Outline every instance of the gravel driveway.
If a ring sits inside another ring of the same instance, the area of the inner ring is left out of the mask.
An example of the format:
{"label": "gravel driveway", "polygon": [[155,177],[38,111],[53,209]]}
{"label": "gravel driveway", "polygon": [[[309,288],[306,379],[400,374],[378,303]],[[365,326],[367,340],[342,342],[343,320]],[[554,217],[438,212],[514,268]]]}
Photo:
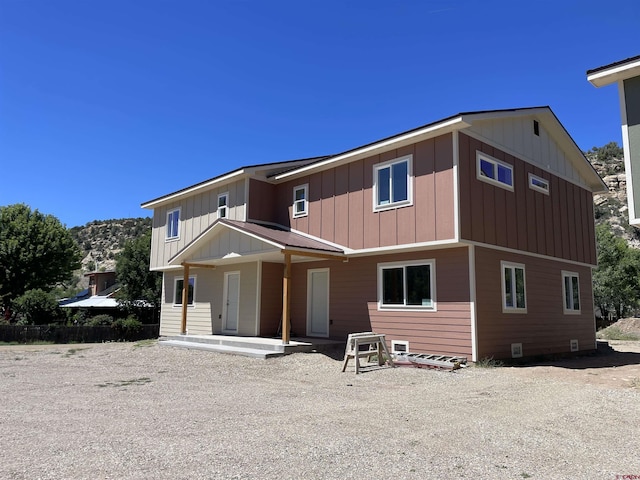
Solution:
{"label": "gravel driveway", "polygon": [[[640,364],[640,347],[608,365],[566,364],[512,368],[470,368],[455,372],[400,368],[373,369],[355,377],[352,368],[341,374],[341,362],[321,354],[296,354],[266,361],[149,344],[116,343],[103,344],[0,347],[0,479],[403,479],[605,479],[640,478],[640,375],[633,377]],[[606,376],[620,380],[616,382],[589,381]]]}

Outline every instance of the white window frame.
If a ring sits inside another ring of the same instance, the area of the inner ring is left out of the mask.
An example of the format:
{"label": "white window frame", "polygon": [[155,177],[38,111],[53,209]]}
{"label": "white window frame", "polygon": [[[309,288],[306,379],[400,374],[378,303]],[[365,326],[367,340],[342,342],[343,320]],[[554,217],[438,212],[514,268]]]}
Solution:
{"label": "white window frame", "polygon": [[[229,199],[229,195],[228,191],[217,195],[217,218],[228,218],[228,214],[229,206],[228,207]],[[220,200],[225,198],[224,205],[220,206]]]}
{"label": "white window frame", "polygon": [[[176,303],[178,295],[178,282],[184,280],[184,276],[175,276],[174,279],[174,286],[172,303],[173,307],[182,307],[182,302],[181,298],[182,294],[180,288],[180,302]],[[196,275],[189,275],[189,284],[193,279],[193,295],[192,302],[187,304],[188,307],[195,307],[196,301]]]}
{"label": "white window frame", "polygon": [[[577,272],[565,271],[561,271],[562,281],[562,295],[563,310],[564,314],[581,314],[581,304],[579,279],[579,275]],[[578,292],[578,307],[576,310],[573,295],[573,281],[574,277],[577,286]],[[566,280],[567,278],[571,279],[571,294],[570,303],[568,306],[567,301]]]}
{"label": "white window frame", "polygon": [[[293,188],[293,218],[298,218],[303,217],[308,215],[308,184],[302,184],[304,185],[299,185]],[[301,190],[303,191],[304,198],[300,200],[296,198],[296,193]],[[302,210],[297,212],[297,204],[302,202]]]}
{"label": "white window frame", "polygon": [[[413,154],[403,156],[384,162],[373,165],[373,212],[381,211],[413,205]],[[407,199],[393,202],[393,179],[390,174],[390,183],[389,187],[390,197],[389,203],[383,204],[379,204],[379,172],[388,168],[391,169],[394,164],[407,163]]]}
{"label": "white window frame", "polygon": [[[543,178],[533,174],[529,172],[528,179],[529,187],[534,190],[542,193],[548,195],[550,194],[550,188],[549,181]],[[534,183],[538,182],[546,186],[543,187]]]}
{"label": "white window frame", "polygon": [[[527,313],[526,274],[525,264],[503,261],[501,261],[501,281],[502,303],[502,307],[503,313]],[[524,307],[517,307],[517,300],[516,269],[521,269],[523,272],[523,283]],[[514,305],[507,305],[506,278],[505,273],[505,269],[512,269],[511,282],[511,288],[513,293]]]}
{"label": "white window frame", "polygon": [[[180,236],[181,208],[179,207],[167,211],[166,220],[165,241],[170,241],[179,240]],[[171,215],[176,213],[177,211],[178,219],[176,230],[176,232],[171,232],[172,228],[171,227],[172,223],[170,219]]]}
{"label": "white window frame", "polygon": [[[513,192],[514,190],[514,170],[512,165],[494,158],[480,151],[476,151],[476,171],[478,180],[500,187]],[[481,163],[483,161],[488,162],[494,166],[494,171],[496,175],[496,179],[482,174]],[[498,180],[498,169],[501,167],[510,171],[511,180],[511,184],[506,183]]]}
{"label": "white window frame", "polygon": [[[383,311],[437,311],[435,275],[435,259],[421,259],[402,262],[387,262],[378,264],[378,310]],[[430,268],[430,277],[431,301],[430,305],[407,305],[406,267],[423,266],[427,264]],[[384,282],[383,271],[389,269],[403,268],[403,304],[384,304]]]}

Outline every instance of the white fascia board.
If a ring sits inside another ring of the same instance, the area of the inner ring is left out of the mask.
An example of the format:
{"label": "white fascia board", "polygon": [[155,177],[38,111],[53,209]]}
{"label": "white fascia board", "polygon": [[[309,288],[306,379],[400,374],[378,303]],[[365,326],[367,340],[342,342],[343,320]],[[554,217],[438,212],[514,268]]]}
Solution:
{"label": "white fascia board", "polygon": [[234,171],[220,177],[211,180],[205,183],[195,185],[169,195],[141,204],[141,208],[148,209],[152,209],[167,203],[169,203],[181,198],[192,195],[199,192],[224,183],[248,173],[245,169],[239,169],[241,170]]}
{"label": "white fascia board", "polygon": [[635,61],[610,68],[593,73],[587,76],[587,80],[596,87],[604,86],[618,81],[637,76],[640,76],[640,59],[636,59]]}
{"label": "white fascia board", "polygon": [[451,131],[465,128],[470,126],[461,115],[452,119],[414,131],[353,150],[294,170],[280,174],[273,178],[277,181],[301,175],[310,171],[319,171],[369,156],[394,146],[397,148],[404,143],[412,143],[423,138],[420,137],[428,138]]}

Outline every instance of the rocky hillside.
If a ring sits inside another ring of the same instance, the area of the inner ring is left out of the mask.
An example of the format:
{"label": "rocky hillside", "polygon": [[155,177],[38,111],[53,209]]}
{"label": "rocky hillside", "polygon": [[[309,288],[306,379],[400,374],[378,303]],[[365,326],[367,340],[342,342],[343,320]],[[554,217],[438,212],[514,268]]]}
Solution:
{"label": "rocky hillside", "polygon": [[78,276],[83,278],[83,274],[92,271],[114,270],[116,263],[116,255],[120,252],[127,241],[139,237],[151,228],[151,218],[134,218],[103,220],[98,220],[88,223],[84,226],[71,228],[70,233],[83,251],[82,269]]}
{"label": "rocky hillside", "polygon": [[594,195],[594,208],[597,225],[604,223],[610,224],[613,232],[626,240],[633,247],[640,248],[640,231],[628,224],[628,215],[626,181],[624,166],[623,150],[614,141],[602,147],[593,149],[585,154],[609,188],[608,193]]}

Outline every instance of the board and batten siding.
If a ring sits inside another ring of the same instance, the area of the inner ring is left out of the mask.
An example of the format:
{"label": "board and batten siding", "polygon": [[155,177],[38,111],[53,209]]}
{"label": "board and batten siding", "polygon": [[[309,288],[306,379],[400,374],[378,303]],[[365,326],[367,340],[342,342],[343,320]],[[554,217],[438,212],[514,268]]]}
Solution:
{"label": "board and batten siding", "polygon": [[[256,316],[258,269],[257,262],[220,266],[213,270],[209,269],[195,268],[190,269],[190,276],[196,276],[195,305],[187,309],[187,330],[189,334],[200,335],[222,334],[222,316],[224,276],[225,272],[240,272],[240,290],[238,332],[238,336],[254,336],[256,332]],[[180,335],[182,305],[173,305],[175,278],[182,278],[182,270],[168,272],[164,272],[163,291],[163,302],[161,310],[160,331],[160,336]]]}
{"label": "board and batten siding", "polygon": [[[461,133],[459,137],[460,225],[460,239],[468,240],[595,265],[597,256],[596,252],[593,201],[592,192],[478,140]],[[477,150],[513,166],[514,192],[477,179],[476,155]],[[529,173],[547,180],[550,186],[548,195],[529,188]]]}
{"label": "board and batten siding", "polygon": [[512,117],[505,119],[480,120],[474,123],[468,130],[512,152],[518,152],[533,163],[543,169],[554,173],[586,188],[586,182],[572,164],[561,147],[546,130],[542,122],[538,123],[539,135],[535,135],[533,127],[534,117],[529,115],[522,117]]}
{"label": "board and batten siding", "polygon": [[[455,235],[454,221],[454,201],[453,150],[452,135],[448,134],[323,171],[277,185],[274,221],[298,231],[353,249],[363,249],[452,239]],[[376,164],[404,156],[413,154],[413,205],[381,211],[373,211],[373,169]],[[308,183],[309,209],[308,216],[292,218],[293,188]],[[257,192],[268,191],[250,188],[250,204],[256,201]]]}
{"label": "board and batten siding", "polygon": [[[245,220],[245,180],[241,180],[212,189],[154,209],[150,268],[161,268],[167,264],[169,260],[199,235],[217,219],[217,207],[218,195],[227,192],[229,193],[228,218],[232,220]],[[167,212],[180,207],[180,215],[179,238],[175,240],[166,241],[166,232]]]}
{"label": "board and batten siding", "polygon": [[[570,340],[578,340],[580,350],[593,350],[595,346],[595,321],[593,305],[591,268],[527,255],[518,255],[494,249],[475,247],[475,254],[478,357],[511,358],[511,343],[522,343],[524,356],[541,355],[570,352]],[[501,261],[523,264],[525,269],[526,301],[527,313],[503,313],[502,278]],[[580,314],[564,314],[564,308],[562,270],[578,273],[581,309]]]}
{"label": "board and batten siding", "polygon": [[[292,269],[293,285],[291,309],[292,331],[299,335],[306,334],[307,296],[307,269],[329,268],[330,272],[330,338],[345,339],[349,333],[371,331],[385,334],[390,347],[393,340],[408,340],[411,352],[471,356],[471,336],[468,249],[464,247],[397,254],[351,258],[349,262],[331,261],[303,263],[294,264]],[[428,260],[435,259],[435,276],[437,311],[388,311],[378,310],[378,263]]]}

